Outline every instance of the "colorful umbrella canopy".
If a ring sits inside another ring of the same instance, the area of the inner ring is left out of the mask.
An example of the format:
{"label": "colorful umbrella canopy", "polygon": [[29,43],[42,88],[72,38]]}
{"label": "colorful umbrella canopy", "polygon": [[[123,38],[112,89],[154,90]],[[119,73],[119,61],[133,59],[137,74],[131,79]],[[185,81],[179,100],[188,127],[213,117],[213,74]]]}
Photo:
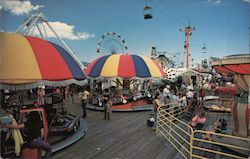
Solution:
{"label": "colorful umbrella canopy", "polygon": [[127,78],[159,78],[164,76],[165,75],[163,71],[155,61],[147,57],[143,56],[136,55],[122,54],[114,54],[110,55],[106,55],[98,58],[88,65],[88,66],[85,72],[88,77],[93,78],[101,78],[99,77],[108,78],[116,77]]}
{"label": "colorful umbrella canopy", "polygon": [[84,73],[81,68],[79,62],[68,53],[65,49],[54,43],[47,41],[43,40],[39,38],[21,35],[16,33],[6,33],[0,32],[1,47],[0,70],[0,83],[1,89],[22,89],[36,87],[40,85],[67,85],[73,83],[80,84],[84,84],[83,80],[86,78]]}

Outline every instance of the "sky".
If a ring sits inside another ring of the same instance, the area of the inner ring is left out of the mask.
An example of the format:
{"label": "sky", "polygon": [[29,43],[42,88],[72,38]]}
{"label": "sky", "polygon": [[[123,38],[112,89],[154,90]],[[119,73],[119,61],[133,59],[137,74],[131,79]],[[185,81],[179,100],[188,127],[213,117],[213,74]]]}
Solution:
{"label": "sky", "polygon": [[[111,32],[115,32],[123,38],[128,48],[128,54],[149,55],[153,46],[160,52],[167,52],[167,56],[177,55],[174,60],[184,62],[184,51],[185,32],[180,32],[180,28],[184,29],[188,25],[195,27],[190,38],[190,50],[191,56],[194,60],[193,64],[198,63],[203,59],[211,56],[216,57],[223,57],[227,55],[249,53],[249,42],[250,35],[249,31],[250,23],[250,0],[146,0],[51,0],[32,0],[28,1],[8,0],[0,0],[0,30],[6,32],[14,32],[36,8],[40,8],[51,25],[80,60],[89,62],[101,55],[96,52],[97,44],[104,33]],[[152,12],[153,18],[148,21],[143,18],[144,11],[143,10],[146,4],[152,7]],[[58,39],[56,39],[52,32],[48,31],[48,40],[62,45]],[[108,40],[103,40],[101,45],[111,45]],[[202,48],[204,44],[207,49],[207,53],[202,53]],[[33,35],[38,35],[38,31],[34,29]],[[117,47],[124,47],[116,42]]]}

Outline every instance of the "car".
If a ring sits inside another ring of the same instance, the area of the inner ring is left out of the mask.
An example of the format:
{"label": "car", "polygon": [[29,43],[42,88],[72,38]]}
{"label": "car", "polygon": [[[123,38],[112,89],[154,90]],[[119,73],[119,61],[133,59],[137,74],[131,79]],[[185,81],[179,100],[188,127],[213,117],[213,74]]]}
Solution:
{"label": "car", "polygon": [[69,114],[57,114],[52,120],[49,127],[49,132],[52,134],[63,134],[68,135],[76,132],[78,128],[80,125],[80,117],[76,117],[75,115]]}

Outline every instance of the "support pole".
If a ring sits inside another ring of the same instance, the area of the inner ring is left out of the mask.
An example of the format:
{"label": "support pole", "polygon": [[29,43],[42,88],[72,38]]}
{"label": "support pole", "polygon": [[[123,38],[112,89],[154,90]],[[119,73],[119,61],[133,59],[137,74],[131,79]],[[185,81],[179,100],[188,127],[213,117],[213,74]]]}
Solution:
{"label": "support pole", "polygon": [[32,27],[36,24],[39,17],[39,13],[37,16],[36,14],[34,21],[33,19],[30,25],[29,25],[24,34],[27,35]]}
{"label": "support pole", "polygon": [[20,29],[22,29],[30,22],[32,18],[31,17],[27,19],[15,32],[17,33],[18,32],[22,30]]}
{"label": "support pole", "polygon": [[40,36],[43,37],[41,38],[45,40],[40,28],[38,23],[36,23],[37,28],[40,34]]}

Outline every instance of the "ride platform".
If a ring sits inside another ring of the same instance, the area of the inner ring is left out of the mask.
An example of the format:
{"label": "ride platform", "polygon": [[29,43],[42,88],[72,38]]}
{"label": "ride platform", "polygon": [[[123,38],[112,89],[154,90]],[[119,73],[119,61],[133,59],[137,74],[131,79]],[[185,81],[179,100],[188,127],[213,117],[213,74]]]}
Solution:
{"label": "ride platform", "polygon": [[[152,104],[148,104],[148,100],[138,100],[136,101],[131,101],[124,104],[120,103],[122,104],[113,105],[111,109],[112,111],[117,112],[121,112],[125,111],[123,112],[136,111],[149,111],[153,110],[153,106]],[[104,111],[104,107],[103,106],[99,106],[91,104],[89,104],[88,103],[87,108],[93,110]]]}

